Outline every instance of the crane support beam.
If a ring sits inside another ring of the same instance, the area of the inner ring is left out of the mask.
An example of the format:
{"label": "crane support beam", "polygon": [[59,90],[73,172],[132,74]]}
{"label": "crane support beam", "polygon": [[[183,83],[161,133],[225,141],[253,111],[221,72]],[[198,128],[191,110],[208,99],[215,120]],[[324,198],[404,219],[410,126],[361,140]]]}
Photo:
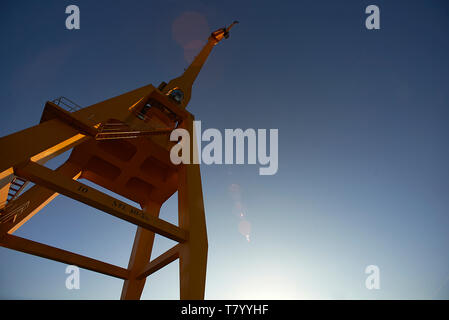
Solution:
{"label": "crane support beam", "polygon": [[129,278],[129,271],[126,269],[84,256],[61,249],[23,238],[13,235],[5,234],[0,237],[0,246],[30,254],[44,258],[53,260],[71,265],[75,265],[82,268],[125,280]]}
{"label": "crane support beam", "polygon": [[[0,221],[4,217],[10,216],[11,219],[4,221],[0,226],[0,234],[5,232],[12,234],[42,209],[58,195],[58,193],[38,185],[35,185],[26,191],[19,197],[15,199],[13,205],[7,208],[0,217]],[[77,180],[81,173],[81,168],[73,163],[66,162],[56,169],[57,173]]]}
{"label": "crane support beam", "polygon": [[78,131],[57,119],[53,119],[38,125],[1,138],[0,139],[0,149],[3,150],[0,160],[0,180],[11,173],[10,169],[19,163],[30,159],[37,162],[42,163],[72,148],[89,138]]}
{"label": "crane support beam", "polygon": [[179,258],[179,244],[178,244],[148,263],[137,277],[138,281],[145,278],[150,275],[169,264]]}
{"label": "crane support beam", "polygon": [[188,237],[188,233],[184,230],[168,222],[152,216],[141,210],[123,202],[95,189],[56,172],[50,169],[31,161],[14,168],[15,174],[44,187],[84,203],[95,208],[154,232],[176,241],[181,242],[185,242]]}

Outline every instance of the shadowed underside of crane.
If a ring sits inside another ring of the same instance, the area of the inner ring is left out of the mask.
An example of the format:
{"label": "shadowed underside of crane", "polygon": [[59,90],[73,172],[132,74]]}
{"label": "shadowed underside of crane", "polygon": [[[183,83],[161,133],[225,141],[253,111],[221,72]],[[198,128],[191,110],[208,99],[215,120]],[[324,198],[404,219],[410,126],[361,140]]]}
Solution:
{"label": "shadowed underside of crane", "polygon": [[[62,97],[46,103],[41,119],[40,124],[0,139],[0,147],[3,152],[0,162],[0,246],[84,268],[125,280],[122,291],[121,299],[139,299],[146,281],[146,277],[179,258],[180,286],[180,299],[204,299],[208,244],[199,164],[171,164],[169,151],[175,142],[170,141],[169,134],[174,128],[182,128],[189,131],[193,146],[193,115],[186,110],[191,94],[192,85],[213,47],[220,41],[228,36],[231,27],[220,29],[212,33],[202,50],[181,76],[156,87],[148,85],[82,109],[68,99]],[[127,269],[84,256],[13,235],[13,233],[59,194],[64,195],[138,226]],[[178,227],[159,218],[161,204],[178,191]],[[155,232],[179,243],[150,262]],[[81,179],[88,180],[139,204],[140,208],[132,206],[79,181]],[[54,171],[46,167],[43,163],[72,148],[69,159]],[[23,192],[28,182],[35,185]]]}

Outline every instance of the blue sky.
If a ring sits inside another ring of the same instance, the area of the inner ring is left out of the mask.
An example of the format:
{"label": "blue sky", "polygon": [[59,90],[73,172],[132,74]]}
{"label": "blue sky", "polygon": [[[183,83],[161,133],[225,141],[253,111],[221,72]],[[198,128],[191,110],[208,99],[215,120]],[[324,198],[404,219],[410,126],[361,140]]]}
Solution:
{"label": "blue sky", "polygon": [[[216,47],[197,79],[188,109],[202,122],[203,128],[279,128],[279,172],[273,176],[258,176],[258,165],[201,166],[208,228],[209,252],[206,299],[417,299],[449,298],[449,154],[448,150],[449,126],[449,6],[447,1],[368,1],[356,0],[334,1],[47,1],[4,1],[0,14],[1,115],[0,135],[4,136],[37,124],[46,101],[65,95],[83,107],[150,83],[155,85],[178,76],[186,66],[195,46],[185,52],[183,46],[205,40],[210,32],[235,20],[241,21],[231,32],[231,37]],[[126,267],[136,227],[60,195],[18,231],[17,235]],[[0,247],[0,298],[119,299],[123,281],[81,269],[81,289],[69,291],[65,287],[65,265]],[[178,265],[174,263],[148,278],[142,299],[178,299]],[[365,28],[365,8],[371,4],[379,5],[381,13],[381,30],[369,31]],[[81,12],[81,30],[65,30],[65,6],[77,4]],[[365,289],[365,267],[372,264],[380,267],[381,290]],[[164,205],[160,217],[176,224],[176,200],[175,196]],[[238,231],[241,211],[251,226],[250,242]],[[157,237],[153,257],[171,247],[172,241]],[[47,165],[53,168],[67,158],[66,154]]]}

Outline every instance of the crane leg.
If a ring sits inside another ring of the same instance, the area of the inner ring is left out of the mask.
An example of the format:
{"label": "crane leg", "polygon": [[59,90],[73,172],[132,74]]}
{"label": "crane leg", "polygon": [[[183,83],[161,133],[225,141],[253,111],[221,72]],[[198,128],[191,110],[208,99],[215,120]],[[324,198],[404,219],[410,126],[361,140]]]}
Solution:
{"label": "crane leg", "polygon": [[[121,299],[124,300],[136,300],[140,299],[146,280],[146,278],[140,280],[135,278],[150,260],[155,236],[154,232],[149,231],[141,227],[138,227],[136,232],[133,246],[129,262],[128,269],[130,273],[129,279],[125,280],[122,290]],[[159,215],[161,205],[154,203],[149,203],[146,207],[146,212],[150,213],[153,217],[158,217]]]}
{"label": "crane leg", "polygon": [[[185,300],[204,300],[207,263],[208,245],[206,223],[201,180],[200,166],[197,164],[184,164],[178,171],[178,212],[179,227],[189,231],[189,239],[185,243],[180,243],[179,256],[180,292],[180,299]],[[184,127],[189,131],[194,153],[197,149],[196,140],[193,133],[193,118],[189,121],[185,121]]]}

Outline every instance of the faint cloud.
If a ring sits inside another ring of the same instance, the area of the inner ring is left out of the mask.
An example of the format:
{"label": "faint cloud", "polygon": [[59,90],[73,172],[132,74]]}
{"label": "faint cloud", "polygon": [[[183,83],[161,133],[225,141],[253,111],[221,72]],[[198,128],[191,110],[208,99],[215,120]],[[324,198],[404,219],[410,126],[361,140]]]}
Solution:
{"label": "faint cloud", "polygon": [[42,88],[49,84],[56,81],[60,81],[62,76],[60,70],[68,61],[72,53],[73,48],[73,44],[65,44],[61,45],[49,47],[36,53],[34,57],[15,71],[11,84],[13,90],[22,90],[29,87],[35,88]]}

